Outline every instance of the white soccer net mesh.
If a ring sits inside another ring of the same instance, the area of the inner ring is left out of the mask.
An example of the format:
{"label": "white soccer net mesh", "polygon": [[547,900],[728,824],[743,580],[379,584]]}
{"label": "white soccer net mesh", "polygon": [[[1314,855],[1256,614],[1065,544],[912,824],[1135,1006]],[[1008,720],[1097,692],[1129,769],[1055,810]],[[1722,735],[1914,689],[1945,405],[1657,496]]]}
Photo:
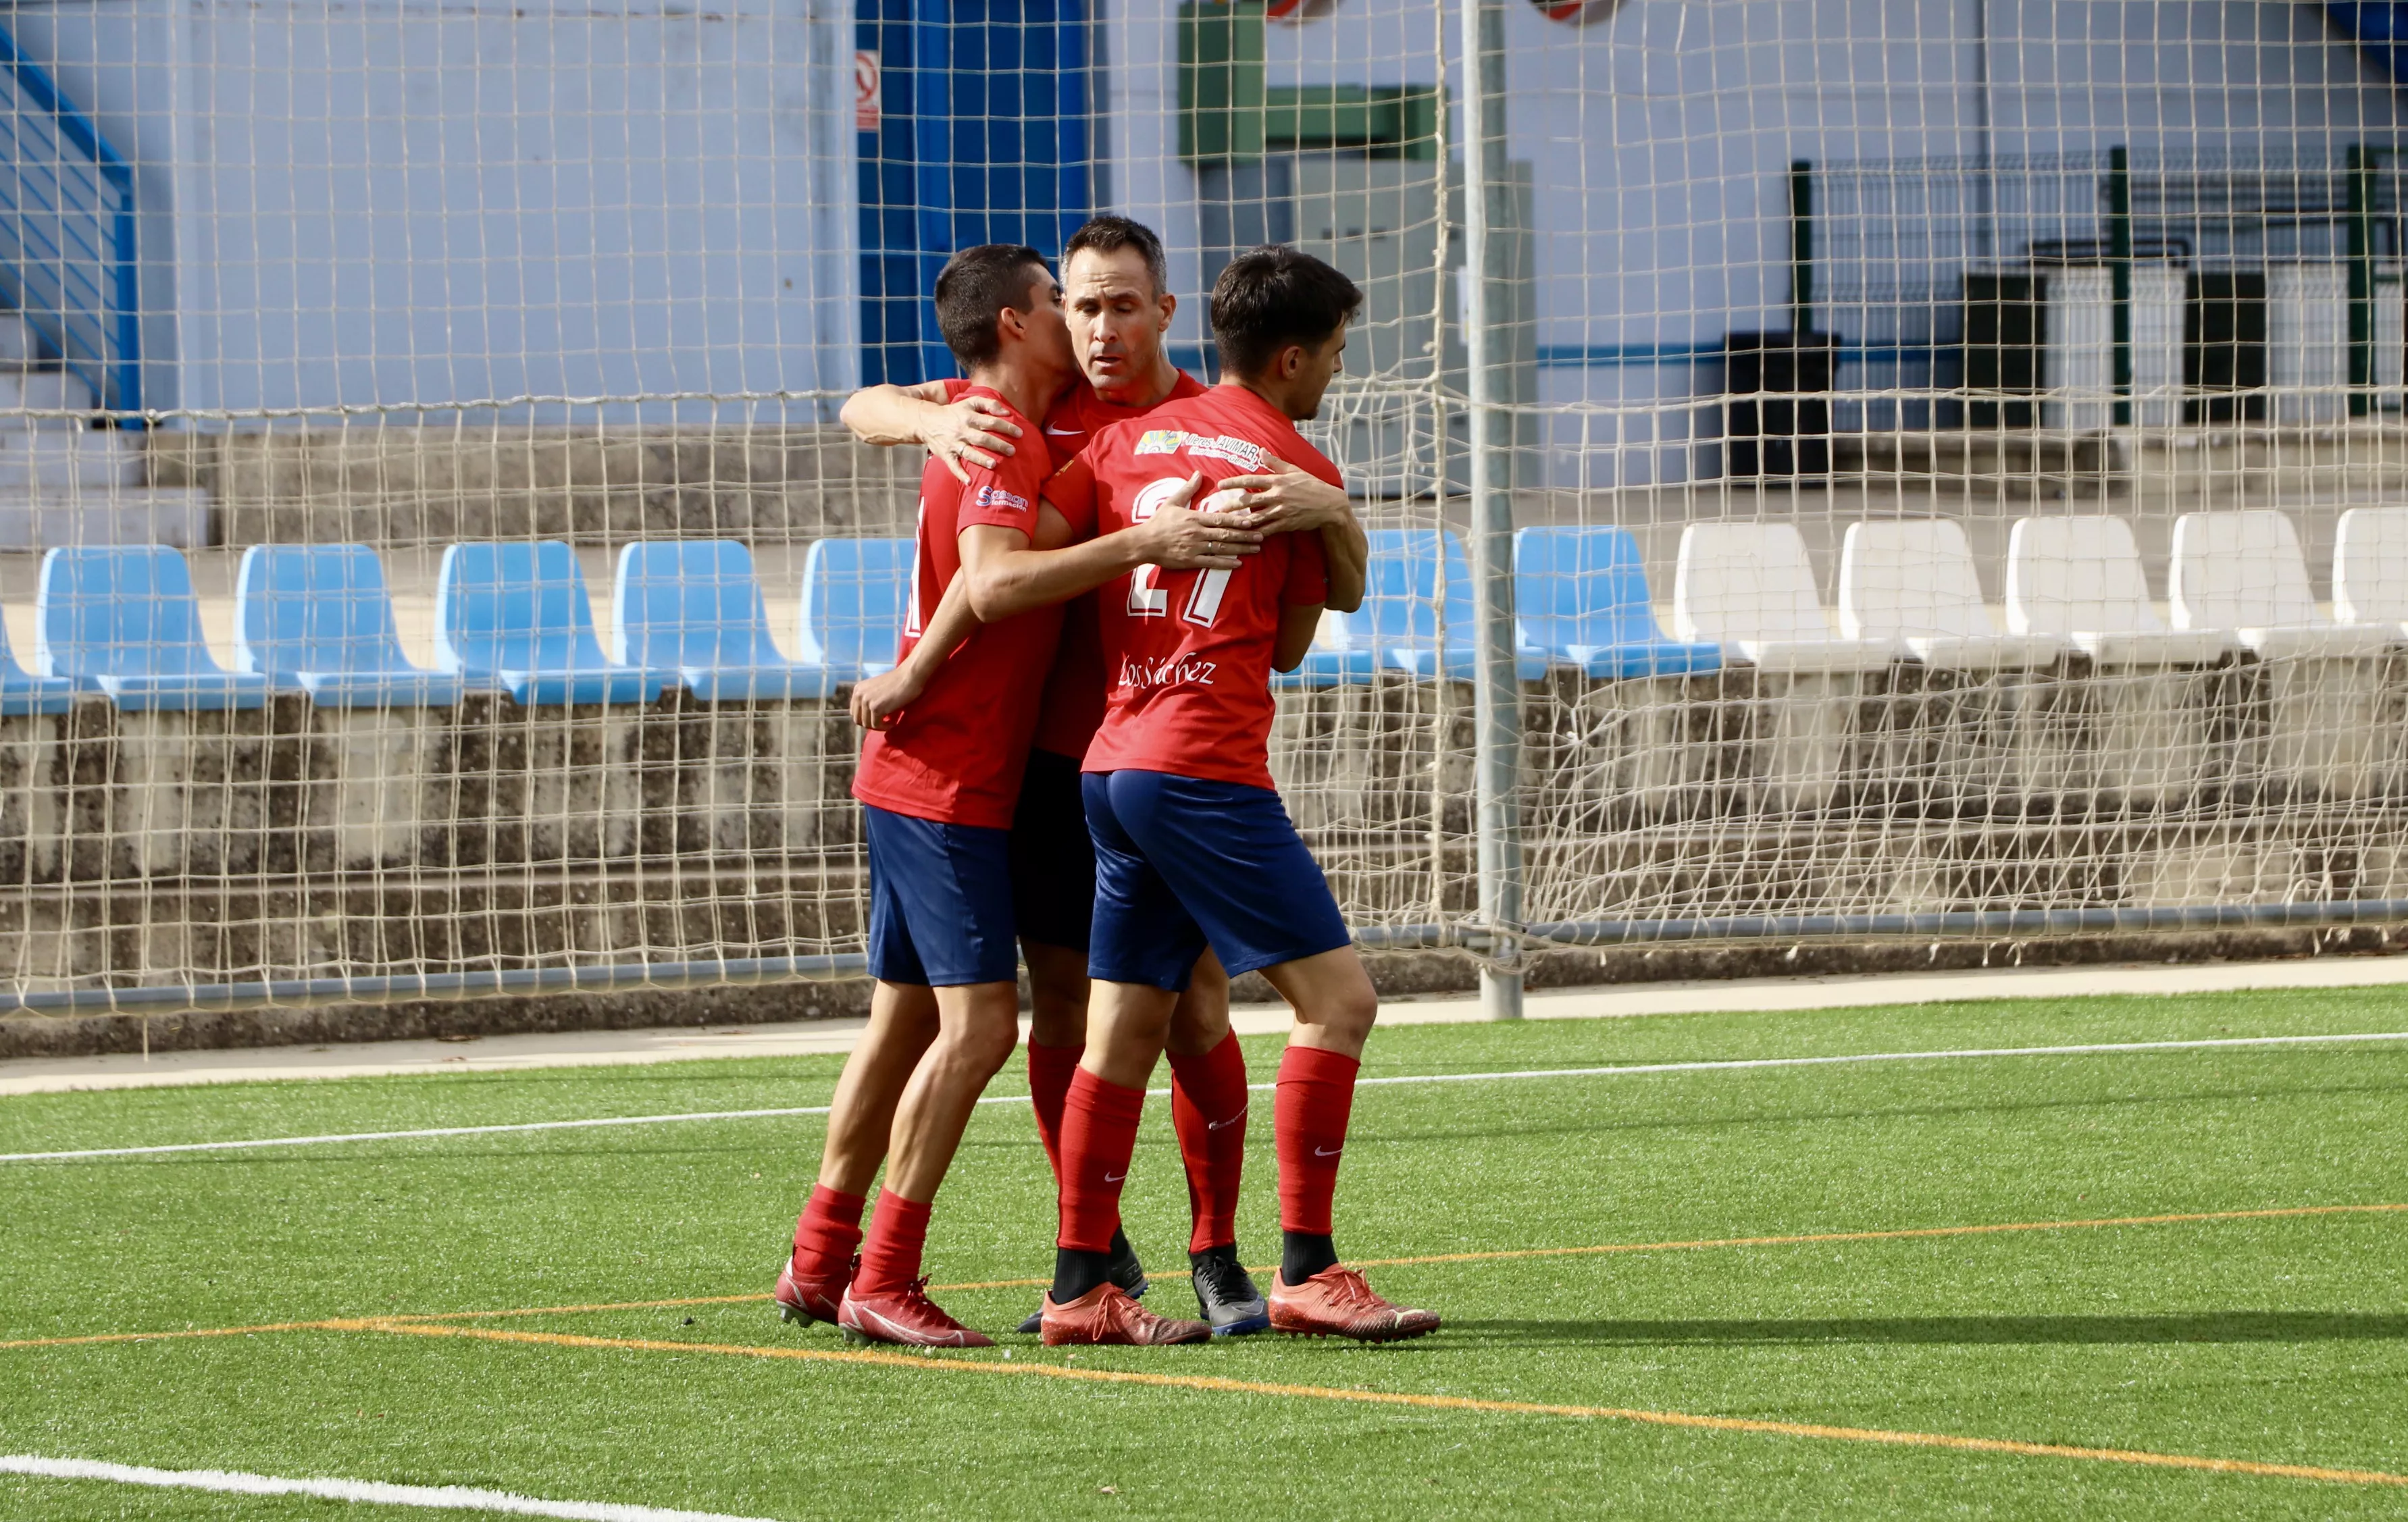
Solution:
{"label": "white soccer net mesh", "polygon": [[[1487,268],[1468,265],[1462,11],[1426,0],[980,0],[934,13],[896,0],[752,0],[722,8],[135,4],[11,11],[1,197],[0,515],[0,984],[30,1009],[836,976],[857,965],[863,899],[843,687],[893,651],[895,538],[908,534],[920,454],[856,446],[832,421],[853,386],[949,374],[925,301],[946,253],[982,240],[1059,245],[1090,210],[1138,216],[1171,246],[1178,361],[1210,374],[1202,294],[1232,250],[1290,241],[1349,270],[1369,293],[1344,378],[1316,426],[1379,534],[1375,594],[1284,690],[1273,764],[1351,918],[1373,946],[1477,940],[1466,304],[1485,280],[1519,533],[1520,872],[1532,946],[1890,936],[2011,939],[2181,924],[2408,918],[2399,804],[2408,782],[2408,430],[2402,429],[2401,92],[2385,5],[1503,0],[1504,153]],[[629,548],[716,541],[744,553],[623,561]]]}

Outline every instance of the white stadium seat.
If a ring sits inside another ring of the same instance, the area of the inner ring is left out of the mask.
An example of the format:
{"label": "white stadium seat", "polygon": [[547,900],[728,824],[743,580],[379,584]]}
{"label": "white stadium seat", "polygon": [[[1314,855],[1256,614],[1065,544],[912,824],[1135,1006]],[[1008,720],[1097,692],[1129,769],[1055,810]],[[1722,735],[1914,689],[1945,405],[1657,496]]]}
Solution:
{"label": "white stadium seat", "polygon": [[1822,606],[1802,537],[1793,525],[1783,523],[1693,523],[1684,530],[1677,556],[1673,612],[1677,639],[1722,644],[1729,654],[1767,671],[1790,674],[1876,672],[1909,654],[1902,641],[1891,638],[1842,638],[1834,634]]}
{"label": "white stadium seat", "polygon": [[2038,668],[2050,665],[2064,653],[2065,641],[2049,633],[2005,634],[1997,628],[1985,604],[1971,546],[1961,526],[1949,519],[1862,522],[1850,525],[1844,537],[1839,588],[1839,609],[1842,631],[1852,640],[1900,640],[1926,664],[1945,669],[1988,671]]}
{"label": "white stadium seat", "polygon": [[2175,523],[2169,598],[2177,630],[2234,630],[2244,646],[2263,658],[2365,658],[2378,655],[2401,637],[2398,623],[2335,621],[2324,616],[2315,598],[2300,542],[2287,516],[2273,509],[2184,514]]}
{"label": "white stadium seat", "polygon": [[2061,635],[2103,666],[2171,666],[2212,663],[2238,647],[2230,630],[2170,630],[2150,601],[2145,573],[2128,521],[2114,516],[2020,519],[2010,532],[2005,599],[2011,633]]}
{"label": "white stadium seat", "polygon": [[2339,519],[2333,564],[2333,603],[2335,618],[2343,622],[2382,624],[2397,629],[2408,623],[2408,506],[2348,509]]}

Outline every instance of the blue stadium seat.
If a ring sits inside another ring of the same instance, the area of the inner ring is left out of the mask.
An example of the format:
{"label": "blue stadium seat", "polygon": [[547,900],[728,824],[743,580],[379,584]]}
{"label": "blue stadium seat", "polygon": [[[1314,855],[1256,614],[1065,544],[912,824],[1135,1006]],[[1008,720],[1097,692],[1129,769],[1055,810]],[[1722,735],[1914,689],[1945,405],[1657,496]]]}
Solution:
{"label": "blue stadium seat", "polygon": [[246,550],[239,563],[236,592],[237,669],[265,676],[279,688],[298,688],[320,705],[334,707],[428,707],[456,704],[466,685],[460,676],[418,669],[404,656],[381,564],[372,548],[359,545],[255,546]]}
{"label": "blue stadium seat", "polygon": [[5,624],[0,622],[0,716],[15,717],[41,714],[57,714],[68,711],[73,705],[78,684],[65,678],[29,675],[19,665],[10,647]]}
{"label": "blue stadium seat", "polygon": [[910,598],[915,546],[910,538],[830,538],[813,542],[806,555],[798,633],[801,661],[824,671],[829,687],[853,682],[893,669]]}
{"label": "blue stadium seat", "polygon": [[[1433,530],[1374,530],[1368,534],[1370,551],[1365,601],[1356,612],[1332,615],[1324,624],[1325,639],[1335,636],[1334,644],[1313,647],[1299,669],[1280,685],[1315,687],[1368,682],[1378,669],[1394,669],[1423,678],[1473,679],[1475,664],[1475,600],[1465,550],[1457,536]],[[1546,661],[1524,652],[1517,654],[1517,675],[1526,681],[1544,676]]]}
{"label": "blue stadium seat", "polygon": [[1517,654],[1607,680],[1713,672],[1723,664],[1718,644],[1673,641],[1663,634],[1655,619],[1644,566],[1636,539],[1623,528],[1575,527],[1526,527],[1515,534]]}
{"label": "blue stadium seat", "polygon": [[222,669],[206,647],[189,567],[179,552],[156,546],[55,548],[42,561],[36,595],[37,670],[44,676],[69,679],[79,690],[102,691],[128,712],[251,709],[262,706],[270,691],[265,677]]}
{"label": "blue stadium seat", "polygon": [[558,541],[454,544],[446,549],[438,568],[436,617],[438,665],[445,672],[500,687],[521,704],[635,704],[653,701],[676,677],[672,673],[617,664],[607,658],[596,638],[583,578],[570,546]]}
{"label": "blue stadium seat", "polygon": [[824,696],[832,685],[823,668],[789,661],[777,647],[768,629],[763,594],[749,549],[733,540],[637,542],[623,547],[616,567],[609,643],[610,655],[624,664],[679,671],[683,686],[704,701],[768,700]]}

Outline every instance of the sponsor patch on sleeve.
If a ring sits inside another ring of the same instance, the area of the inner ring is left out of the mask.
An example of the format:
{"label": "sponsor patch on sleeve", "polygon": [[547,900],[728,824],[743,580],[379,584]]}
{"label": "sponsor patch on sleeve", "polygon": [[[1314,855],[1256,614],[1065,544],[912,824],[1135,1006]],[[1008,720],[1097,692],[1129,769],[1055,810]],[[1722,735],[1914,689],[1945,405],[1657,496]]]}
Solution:
{"label": "sponsor patch on sleeve", "polygon": [[1025,512],[1031,505],[1026,498],[999,487],[990,485],[981,488],[976,494],[975,505],[981,507],[997,508]]}

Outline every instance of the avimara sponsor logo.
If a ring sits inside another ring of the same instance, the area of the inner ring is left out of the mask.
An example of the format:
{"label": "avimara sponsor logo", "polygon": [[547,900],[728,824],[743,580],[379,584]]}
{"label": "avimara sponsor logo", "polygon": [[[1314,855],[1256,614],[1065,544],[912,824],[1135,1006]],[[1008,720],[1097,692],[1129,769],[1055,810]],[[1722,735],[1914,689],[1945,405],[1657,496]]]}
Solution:
{"label": "avimara sponsor logo", "polygon": [[1184,450],[1190,454],[1227,461],[1250,471],[1259,471],[1271,457],[1260,445],[1228,435],[1206,436],[1174,429],[1146,431],[1141,434],[1133,451],[1136,455],[1168,454]]}
{"label": "avimara sponsor logo", "polygon": [[1025,497],[997,487],[989,486],[979,489],[976,499],[977,505],[983,507],[997,507],[1019,511],[1027,511],[1030,504]]}
{"label": "avimara sponsor logo", "polygon": [[1218,662],[1183,656],[1169,657],[1156,661],[1134,661],[1125,656],[1118,681],[1119,687],[1139,690],[1185,684],[1211,685]]}

